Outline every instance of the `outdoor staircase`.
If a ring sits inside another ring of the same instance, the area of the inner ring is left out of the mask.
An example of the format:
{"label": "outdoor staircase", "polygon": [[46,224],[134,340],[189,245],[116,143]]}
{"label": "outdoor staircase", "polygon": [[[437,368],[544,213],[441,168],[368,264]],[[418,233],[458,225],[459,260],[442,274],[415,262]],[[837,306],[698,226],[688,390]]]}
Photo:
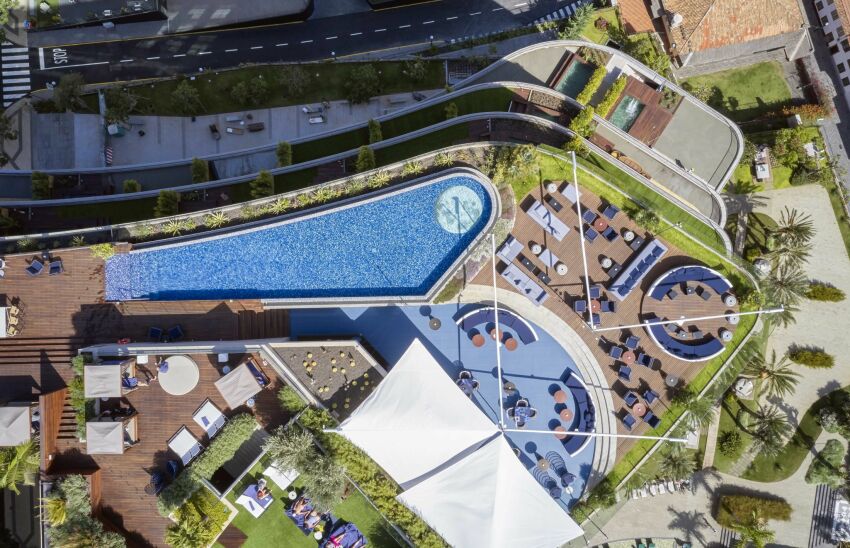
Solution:
{"label": "outdoor staircase", "polygon": [[0,364],[5,367],[18,365],[23,366],[29,366],[46,363],[50,363],[58,368],[64,365],[69,365],[71,358],[77,354],[77,349],[84,343],[83,339],[63,337],[53,338],[36,338],[15,337],[4,339],[0,345]]}
{"label": "outdoor staircase", "polygon": [[77,439],[76,434],[77,428],[75,411],[70,404],[70,398],[66,396],[61,415],[59,427],[58,439],[61,440],[75,441]]}
{"label": "outdoor staircase", "polygon": [[243,340],[250,339],[261,339],[289,337],[289,315],[287,310],[283,309],[269,309],[261,311],[247,310],[242,310],[238,312],[238,327],[239,339]]}

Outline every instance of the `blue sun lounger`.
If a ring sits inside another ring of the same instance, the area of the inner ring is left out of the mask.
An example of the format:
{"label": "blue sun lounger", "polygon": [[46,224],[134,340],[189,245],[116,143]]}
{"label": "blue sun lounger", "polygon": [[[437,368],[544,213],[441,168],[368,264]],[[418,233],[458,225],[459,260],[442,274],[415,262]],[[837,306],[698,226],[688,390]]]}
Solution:
{"label": "blue sun lounger", "polygon": [[35,276],[40,274],[44,269],[44,264],[40,260],[36,258],[31,261],[30,265],[26,267],[26,272],[31,276]]}

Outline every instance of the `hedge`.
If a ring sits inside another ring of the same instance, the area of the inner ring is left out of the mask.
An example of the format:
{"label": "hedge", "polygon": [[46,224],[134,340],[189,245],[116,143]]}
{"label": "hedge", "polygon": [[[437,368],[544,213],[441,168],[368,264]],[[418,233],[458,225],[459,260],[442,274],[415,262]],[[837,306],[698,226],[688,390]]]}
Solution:
{"label": "hedge", "polygon": [[593,119],[595,111],[592,107],[587,106],[572,119],[568,127],[575,133],[583,137],[588,138],[592,135],[594,129],[593,126]]}
{"label": "hedge", "polygon": [[805,476],[806,483],[816,485],[825,484],[838,489],[844,482],[844,468],[845,450],[843,444],[838,440],[832,439],[827,441],[824,447],[811,462]]}
{"label": "hedge", "polygon": [[608,90],[603,98],[596,107],[596,111],[602,118],[606,117],[611,109],[626,87],[627,81],[626,76],[620,76],[617,79]]}
{"label": "hedge", "polygon": [[789,521],[792,509],[789,503],[783,499],[775,498],[765,498],[756,496],[732,494],[720,496],[717,506],[716,521],[724,527],[731,527],[735,525],[749,523],[752,519],[753,512],[757,512],[758,516],[765,520]]}
{"label": "hedge", "polygon": [[793,348],[788,355],[791,360],[799,364],[814,368],[830,368],[834,366],[834,357],[822,350],[810,348]]}
{"label": "hedge", "polygon": [[424,521],[394,498],[402,491],[364,452],[339,435],[323,433],[323,429],[334,424],[335,420],[326,412],[311,407],[305,410],[298,421],[314,435],[337,463],[344,466],[348,475],[368,496],[385,516],[404,530],[415,546],[425,548],[441,548],[447,545]]}
{"label": "hedge", "polygon": [[241,413],[229,419],[209,445],[200,455],[191,466],[191,473],[197,477],[210,480],[215,472],[225,463],[232,458],[241,446],[251,437],[258,426],[256,421],[252,415],[247,413]]}
{"label": "hedge", "polygon": [[603,67],[598,67],[592,74],[584,88],[576,97],[576,101],[583,105],[587,105],[600,86],[603,80],[607,74],[607,70]]}
{"label": "hedge", "polygon": [[187,471],[178,476],[174,481],[160,492],[157,499],[157,507],[158,511],[163,517],[167,517],[174,512],[188,500],[191,495],[201,487],[201,485],[192,474]]}
{"label": "hedge", "polygon": [[833,302],[843,301],[846,297],[844,291],[838,288],[828,284],[820,282],[811,282],[808,290],[806,293],[806,297],[811,300]]}

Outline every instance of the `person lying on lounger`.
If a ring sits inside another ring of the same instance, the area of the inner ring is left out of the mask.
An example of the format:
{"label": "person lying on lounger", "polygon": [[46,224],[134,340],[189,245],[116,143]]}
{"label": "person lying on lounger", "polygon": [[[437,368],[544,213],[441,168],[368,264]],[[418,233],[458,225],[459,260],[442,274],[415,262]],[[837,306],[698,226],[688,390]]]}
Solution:
{"label": "person lying on lounger", "polygon": [[291,511],[294,516],[305,516],[312,511],[312,507],[308,498],[302,496],[294,503]]}
{"label": "person lying on lounger", "polygon": [[311,530],[316,527],[321,520],[321,514],[314,510],[311,510],[307,515],[304,522],[304,527]]}

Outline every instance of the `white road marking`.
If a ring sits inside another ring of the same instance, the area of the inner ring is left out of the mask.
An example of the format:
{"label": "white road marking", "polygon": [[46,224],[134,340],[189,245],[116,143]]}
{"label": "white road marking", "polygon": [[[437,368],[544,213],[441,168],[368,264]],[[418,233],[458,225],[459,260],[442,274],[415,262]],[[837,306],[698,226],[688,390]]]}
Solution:
{"label": "white road marking", "polygon": [[30,85],[26,85],[24,86],[3,86],[3,90],[4,92],[9,91],[11,92],[16,91],[27,91],[27,93],[30,89]]}
{"label": "white road marking", "polygon": [[185,57],[187,55],[185,54],[176,54],[172,56],[175,58]]}
{"label": "white road marking", "polygon": [[3,67],[8,68],[29,68],[29,63],[3,63]]}
{"label": "white road marking", "polygon": [[207,55],[213,53],[210,51],[201,51],[203,52],[198,52],[197,56],[198,55]]}
{"label": "white road marking", "polygon": [[388,29],[385,28],[381,28],[383,29],[377,29],[373,32],[377,33],[380,32],[384,32]]}
{"label": "white road marking", "polygon": [[225,51],[226,53],[237,52],[238,50],[238,48],[234,48],[232,49],[226,49]]}
{"label": "white road marking", "polygon": [[522,7],[528,5],[527,1],[522,3],[519,3],[514,5],[514,7]]}
{"label": "white road marking", "polygon": [[338,38],[338,36],[332,36],[328,37],[325,37],[326,40],[333,40]]}
{"label": "white road marking", "polygon": [[505,9],[506,8],[499,7],[497,8],[492,9],[493,12],[501,11]]}
{"label": "white road marking", "polygon": [[280,43],[276,44],[276,47],[281,47],[288,46],[288,43]]}
{"label": "white road marking", "polygon": [[263,49],[263,46],[253,46],[249,48],[252,50]]}
{"label": "white road marking", "polygon": [[45,67],[44,48],[39,48],[39,52],[40,68],[42,71]]}
{"label": "white road marking", "polygon": [[354,33],[350,33],[350,36],[358,36],[364,34],[361,32],[356,32]]}
{"label": "white road marking", "polygon": [[11,55],[9,56],[4,56],[3,59],[10,61],[28,61],[30,56],[26,55]]}
{"label": "white road marking", "polygon": [[432,24],[436,21],[432,20],[429,20],[431,21],[426,21],[421,24],[425,25]]}
{"label": "white road marking", "polygon": [[135,60],[133,59],[123,59],[118,62],[123,63],[133,62]]}
{"label": "white road marking", "polygon": [[450,16],[452,17],[447,17],[446,20],[447,21],[458,19],[458,16]]}
{"label": "white road marking", "polygon": [[312,38],[311,40],[307,40],[301,41],[301,44],[308,44],[313,42]]}
{"label": "white road marking", "polygon": [[145,59],[150,60],[156,60],[160,59],[160,56],[154,56],[152,57],[148,57]]}
{"label": "white road marking", "polygon": [[409,24],[404,24],[406,25],[401,25],[397,28],[402,29],[409,28],[412,26]]}
{"label": "white road marking", "polygon": [[[109,61],[104,61],[100,62],[96,62],[79,64],[65,65],[59,65],[55,66],[47,67],[43,70],[64,69],[87,66],[92,66],[105,64],[109,64]],[[5,71],[3,74],[5,75]]]}
{"label": "white road marking", "polygon": [[474,16],[481,15],[482,12],[478,11],[477,12],[473,12],[469,13],[470,16]]}
{"label": "white road marking", "polygon": [[26,78],[18,78],[4,79],[2,83],[7,84],[30,83],[30,78],[28,77]]}
{"label": "white road marking", "polygon": [[14,76],[29,75],[31,71],[27,70],[19,70],[17,71],[2,71],[2,75],[3,77],[10,76]]}

